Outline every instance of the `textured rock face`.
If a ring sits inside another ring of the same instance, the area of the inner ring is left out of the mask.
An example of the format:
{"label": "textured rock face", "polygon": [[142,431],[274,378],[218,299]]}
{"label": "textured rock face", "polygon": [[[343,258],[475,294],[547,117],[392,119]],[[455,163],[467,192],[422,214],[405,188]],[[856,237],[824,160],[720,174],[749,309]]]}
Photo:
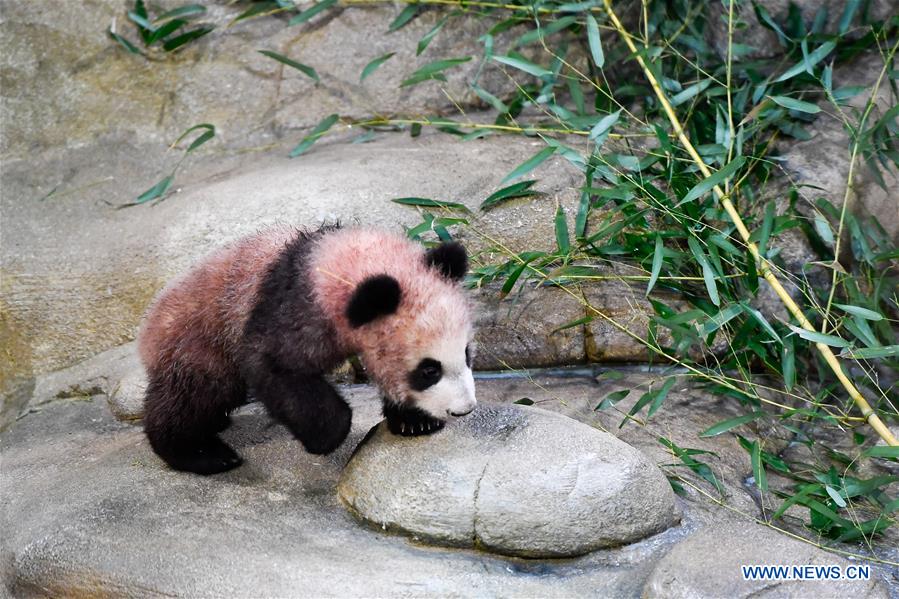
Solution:
{"label": "textured rock face", "polygon": [[630,543],[668,528],[678,520],[672,489],[657,467],[635,449],[609,435],[548,411],[511,405],[487,404],[432,437],[407,439],[390,435],[383,424],[373,430],[344,470],[337,489],[341,497],[354,511],[373,524],[408,533],[422,540],[458,546],[473,546],[504,554],[531,557],[556,557],[578,555],[595,549]]}
{"label": "textured rock face", "polygon": [[889,595],[873,576],[871,580],[803,581],[742,580],[741,567],[746,565],[839,566],[844,570],[851,564],[858,565],[862,562],[852,562],[808,544],[777,533],[763,526],[750,523],[734,522],[705,529],[678,544],[657,564],[644,589],[644,597],[669,597],[673,599],[700,597],[731,597],[735,599],[762,597],[767,599],[782,598],[798,598],[823,595],[885,599]]}

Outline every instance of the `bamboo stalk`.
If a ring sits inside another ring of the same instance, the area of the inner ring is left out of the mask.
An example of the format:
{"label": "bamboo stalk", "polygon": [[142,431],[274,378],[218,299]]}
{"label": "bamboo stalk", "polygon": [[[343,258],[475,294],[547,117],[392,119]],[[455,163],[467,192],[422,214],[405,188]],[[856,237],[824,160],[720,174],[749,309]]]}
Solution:
{"label": "bamboo stalk", "polygon": [[[782,285],[772,271],[768,262],[760,253],[756,245],[750,238],[750,233],[730,199],[719,185],[713,187],[715,193],[758,265],[758,270],[803,329],[813,333],[817,331]],[[662,106],[679,140],[705,177],[711,177],[712,173],[686,135],[680,122],[664,91],[638,51],[630,35],[625,29],[612,8],[610,0],[604,0],[605,9],[615,28],[636,58]],[[846,375],[838,359],[828,345],[821,343],[814,344],[861,412],[866,421],[889,446],[899,446],[896,438]]]}

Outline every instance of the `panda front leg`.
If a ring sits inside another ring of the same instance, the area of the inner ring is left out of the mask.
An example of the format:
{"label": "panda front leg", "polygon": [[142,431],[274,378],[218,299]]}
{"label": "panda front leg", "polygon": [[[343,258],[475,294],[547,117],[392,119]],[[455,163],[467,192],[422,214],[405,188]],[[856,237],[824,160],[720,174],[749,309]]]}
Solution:
{"label": "panda front leg", "polygon": [[383,402],[383,413],[386,419],[388,428],[393,434],[405,436],[416,436],[432,434],[442,429],[445,425],[444,421],[431,416],[419,408],[398,404],[384,397]]}
{"label": "panda front leg", "polygon": [[322,376],[292,372],[270,373],[254,385],[257,397],[266,407],[273,418],[285,425],[310,453],[321,455],[328,454],[337,449],[348,435],[351,425],[352,410],[348,404]]}

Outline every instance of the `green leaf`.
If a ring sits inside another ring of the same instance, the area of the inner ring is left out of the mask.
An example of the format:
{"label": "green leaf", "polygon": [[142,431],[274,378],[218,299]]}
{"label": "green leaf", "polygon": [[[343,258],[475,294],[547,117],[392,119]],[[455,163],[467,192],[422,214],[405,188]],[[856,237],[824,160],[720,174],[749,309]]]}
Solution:
{"label": "green leaf", "polygon": [[446,23],[449,17],[449,14],[438,21],[431,30],[430,30],[419,40],[416,51],[416,56],[420,56],[436,35]]}
{"label": "green leaf", "polygon": [[555,232],[558,250],[561,255],[567,255],[570,251],[570,245],[569,234],[566,216],[561,204],[559,202],[554,220],[555,224]]}
{"label": "green leaf", "polygon": [[514,404],[523,405],[527,406],[534,405],[535,402],[529,398],[524,397],[526,398],[521,398],[513,402]]}
{"label": "green leaf", "polygon": [[767,252],[767,247],[773,227],[775,212],[775,205],[773,201],[769,201],[766,206],[765,214],[759,234],[758,249],[760,255],[765,256]]}
{"label": "green leaf", "polygon": [[135,200],[134,204],[140,204],[154,200],[164,195],[172,184],[174,176],[170,175],[161,180],[152,187],[143,193]]}
{"label": "green leaf", "polygon": [[825,485],[825,490],[830,497],[839,507],[844,508],[848,506],[844,498],[840,496],[838,492],[829,485]]}
{"label": "green leaf", "polygon": [[492,59],[496,61],[507,65],[537,77],[542,77],[552,75],[552,72],[540,66],[521,58],[506,56],[493,56]]}
{"label": "green leaf", "polygon": [[794,342],[794,338],[790,336],[783,340],[781,356],[782,360],[782,368],[784,384],[787,391],[791,391],[796,381],[795,353]]}
{"label": "green leaf", "polygon": [[304,153],[339,120],[339,115],[333,114],[326,117],[316,125],[316,127],[305,137],[301,141],[288,155],[292,158],[299,156]]}
{"label": "green leaf", "polygon": [[538,195],[542,192],[530,189],[537,181],[535,180],[525,180],[502,188],[493,193],[481,203],[480,209],[486,211],[507,200],[515,198],[520,198]]}
{"label": "green leaf", "polygon": [[733,175],[743,166],[745,159],[743,156],[739,156],[709,177],[704,179],[691,189],[678,204],[679,205],[698,199]]}
{"label": "green leaf", "polygon": [[654,392],[654,397],[647,414],[647,418],[652,417],[656,411],[660,408],[666,398],[668,393],[677,381],[677,377],[672,376],[668,378],[659,390]]}
{"label": "green leaf", "polygon": [[765,415],[761,410],[748,414],[719,422],[698,434],[701,438],[712,437],[721,434],[739,426],[756,420]]}
{"label": "green leaf", "polygon": [[545,256],[545,252],[530,252],[519,255],[521,262],[507,278],[502,287],[499,294],[501,299],[502,298],[506,297],[513,289],[517,281],[528,266],[529,263],[538,258]]}
{"label": "green leaf", "polygon": [[174,19],[162,25],[147,37],[146,43],[148,46],[153,44],[166,38],[177,30],[186,25],[187,25],[187,21],[180,19]]}
{"label": "green leaf", "polygon": [[815,343],[821,343],[829,346],[845,348],[852,346],[849,342],[837,336],[828,335],[814,331],[809,331],[803,328],[788,324],[787,326],[802,338]]}
{"label": "green leaf", "polygon": [[778,104],[788,109],[811,114],[816,114],[822,110],[815,104],[785,96],[769,96],[769,98]]}
{"label": "green leaf", "polygon": [[409,4],[404,9],[389,25],[388,32],[393,32],[400,29],[413,19],[419,13],[419,6],[416,4]]}
{"label": "green leaf", "polygon": [[374,59],[365,66],[360,76],[360,83],[376,70],[384,63],[395,55],[395,52],[390,52]]}
{"label": "green leaf", "polygon": [[878,312],[868,309],[852,305],[834,303],[834,305],[849,313],[866,320],[877,321],[883,320],[883,316]]}
{"label": "green leaf", "polygon": [[201,129],[205,131],[193,141],[186,150],[185,153],[189,153],[202,145],[214,137],[216,132],[214,125],[207,123],[202,123],[191,127],[182,133],[182,134],[172,145],[173,147],[178,145],[184,138],[194,131]]}
{"label": "green leaf", "polygon": [[424,207],[436,207],[464,211],[468,211],[467,207],[460,203],[439,201],[428,198],[416,197],[403,197],[390,200],[393,202],[404,205]]}
{"label": "green leaf", "polygon": [[538,27],[525,33],[516,40],[513,45],[516,47],[529,44],[539,40],[543,40],[547,36],[569,27],[577,21],[577,17],[573,15],[558,18],[549,22],[547,26],[541,26],[538,22]]}
{"label": "green leaf", "polygon": [[851,359],[873,359],[899,356],[899,345],[891,345],[889,346],[881,346],[866,348],[858,348],[846,349],[841,352],[839,356]]}
{"label": "green leaf", "polygon": [[142,52],[131,42],[117,33],[113,32],[111,28],[107,30],[108,36],[119,44],[127,51],[130,53],[138,55],[142,55]]}
{"label": "green leaf", "polygon": [[336,0],[324,0],[315,4],[311,7],[296,15],[289,20],[288,26],[292,26],[306,22],[321,12],[336,4]]}
{"label": "green leaf", "polygon": [[703,335],[707,335],[715,331],[728,322],[743,312],[743,307],[739,304],[733,304],[726,307],[708,320],[703,326]]}
{"label": "green leaf", "polygon": [[588,13],[587,18],[587,31],[589,46],[594,63],[598,69],[602,69],[604,65],[604,54],[601,42],[599,27],[597,22],[593,15]]}
{"label": "green leaf", "polygon": [[416,71],[407,79],[402,82],[400,87],[405,87],[417,84],[427,80],[436,79],[446,81],[441,72],[454,66],[470,61],[471,57],[458,58],[439,60],[427,64]]}
{"label": "green leaf", "polygon": [[875,457],[899,459],[899,447],[882,445],[876,445],[864,451],[862,455],[869,457]]}
{"label": "green leaf", "polygon": [[163,49],[168,52],[174,51],[182,46],[211,32],[215,28],[211,26],[201,26],[164,42]]}
{"label": "green leaf", "polygon": [[715,279],[715,273],[708,259],[697,240],[692,236],[687,239],[689,247],[694,257],[701,266],[704,280],[710,300],[716,306],[720,306],[720,300]]}
{"label": "green leaf", "polygon": [[539,151],[533,156],[518,166],[503,179],[500,183],[505,183],[511,180],[519,177],[531,171],[552,155],[557,149],[553,147],[545,147]]}
{"label": "green leaf", "polygon": [[664,259],[664,247],[663,240],[660,234],[656,235],[654,252],[650,278],[647,287],[645,295],[648,296],[658,279]]}
{"label": "green leaf", "polygon": [[602,136],[606,135],[618,121],[620,116],[621,110],[619,110],[603,117],[592,127],[588,137],[592,140],[596,140]]}
{"label": "green leaf", "polygon": [[821,238],[828,246],[833,247],[835,242],[833,231],[829,223],[821,213],[816,212],[814,220],[814,226],[816,231]]}
{"label": "green leaf", "polygon": [[599,411],[607,409],[613,406],[628,396],[631,390],[625,389],[617,391],[608,394],[594,409],[594,411]]}
{"label": "green leaf", "polygon": [[503,102],[498,98],[472,82],[471,87],[476,94],[483,100],[489,104],[501,114],[505,114],[510,111],[510,107]]}
{"label": "green leaf", "polygon": [[193,16],[203,14],[207,11],[204,6],[197,4],[193,4],[191,5],[187,5],[173,9],[164,13],[155,19],[157,23],[171,19],[189,16]]}
{"label": "green leaf", "polygon": [[811,68],[819,62],[836,47],[836,43],[828,41],[824,43],[801,61],[789,69],[774,81],[774,83],[785,81],[805,72],[807,68]]}
{"label": "green leaf", "polygon": [[264,50],[258,50],[259,53],[274,59],[303,73],[317,82],[320,81],[318,74],[313,68],[293,60],[287,57],[272,51]]}
{"label": "green leaf", "polygon": [[675,107],[695,97],[709,87],[712,82],[712,79],[706,79],[698,83],[690,86],[674,96],[669,100],[670,104]]}
{"label": "green leaf", "polygon": [[751,463],[756,485],[761,491],[767,491],[768,487],[766,474],[761,456],[760,446],[758,441],[753,441],[751,444]]}

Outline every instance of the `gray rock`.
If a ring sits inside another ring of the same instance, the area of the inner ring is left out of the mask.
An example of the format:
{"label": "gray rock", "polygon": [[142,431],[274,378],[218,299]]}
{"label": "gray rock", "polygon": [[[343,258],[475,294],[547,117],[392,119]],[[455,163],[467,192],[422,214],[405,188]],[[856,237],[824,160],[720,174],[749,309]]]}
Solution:
{"label": "gray rock", "polygon": [[886,598],[889,594],[873,573],[870,580],[815,580],[805,581],[743,580],[741,569],[743,565],[839,566],[845,571],[846,566],[862,564],[819,549],[811,544],[787,537],[764,526],[741,522],[731,522],[704,529],[679,543],[657,564],[644,589],[644,597],[669,597],[673,599],[701,597],[731,597],[737,599],[753,597],[773,598],[797,598],[815,596],[846,596],[872,598]]}
{"label": "gray rock", "polygon": [[308,455],[283,427],[272,426],[258,405],[244,408],[224,437],[246,458],[243,467],[221,476],[201,477],[169,471],[151,452],[139,428],[114,421],[102,396],[83,402],[55,402],[23,418],[2,437],[2,484],[0,488],[0,596],[312,596],[323,597],[433,595],[438,596],[585,596],[593,593],[636,598],[658,552],[674,539],[675,529],[644,542],[564,561],[527,561],[506,559],[483,552],[435,549],[416,545],[399,536],[363,526],[344,509],[335,492],[338,475],[364,433],[380,419],[378,396],[368,387],[342,387],[354,410],[354,425],[349,439],[334,455]]}
{"label": "gray rock", "polygon": [[584,326],[580,325],[556,331],[562,326],[583,318],[584,311],[583,306],[563,289],[555,288],[534,289],[532,285],[525,285],[504,298],[500,297],[500,285],[490,285],[477,291],[476,297],[476,337],[477,350],[474,360],[474,368],[484,370],[547,366],[585,362]]}
{"label": "gray rock", "polygon": [[509,405],[481,404],[474,414],[450,424],[442,433],[424,438],[404,438],[391,435],[382,423],[358,449],[341,476],[337,491],[350,508],[366,520],[385,529],[403,531],[425,541],[458,546],[477,547],[504,554],[531,557],[557,557],[579,555],[592,550],[633,542],[671,527],[678,520],[672,489],[660,471],[636,450],[612,437],[559,415],[536,409]]}

